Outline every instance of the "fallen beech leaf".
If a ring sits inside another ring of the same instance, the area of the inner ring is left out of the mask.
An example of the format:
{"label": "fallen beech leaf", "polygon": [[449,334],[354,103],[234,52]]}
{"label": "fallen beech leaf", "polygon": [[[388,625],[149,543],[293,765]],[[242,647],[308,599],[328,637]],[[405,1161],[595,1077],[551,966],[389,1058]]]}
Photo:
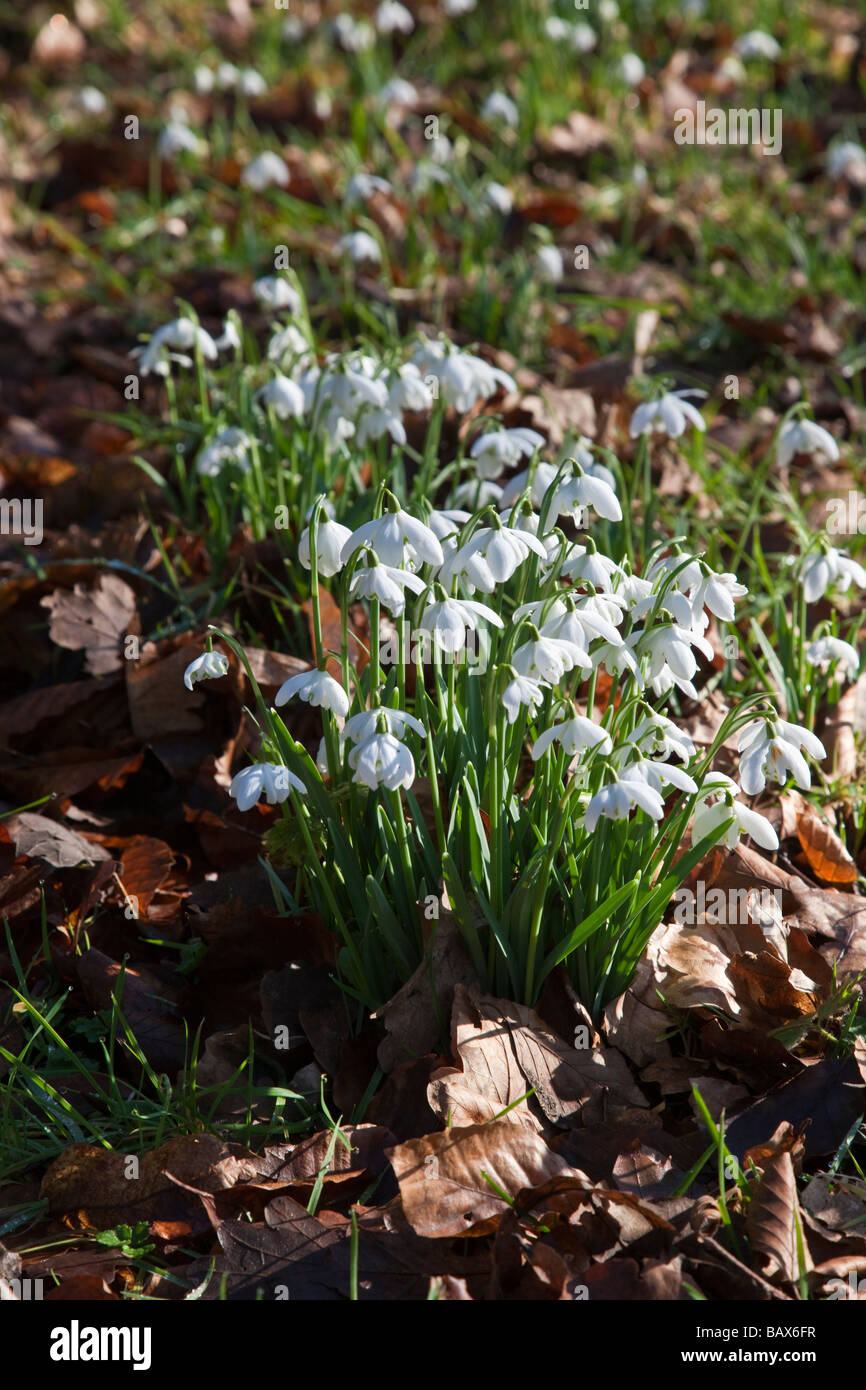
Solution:
{"label": "fallen beech leaf", "polygon": [[639,1197],[653,1198],[667,1196],[676,1185],[676,1176],[671,1177],[673,1166],[671,1158],[637,1142],[615,1160],[612,1172],[617,1190]]}
{"label": "fallen beech leaf", "polygon": [[857,736],[866,733],[866,672],[862,672],[854,684],[845,691],[838,703],[828,714],[822,737],[828,752],[828,771],[837,779],[848,781],[857,775]]}
{"label": "fallen beech leaf", "polygon": [[833,1231],[846,1231],[851,1227],[856,1235],[863,1235],[866,1212],[866,1184],[861,1179],[834,1173],[817,1173],[802,1193],[802,1204],[805,1209]]}
{"label": "fallen beech leaf", "polygon": [[788,1123],[797,1130],[803,1129],[805,1156],[835,1153],[853,1123],[866,1112],[866,1092],[855,1058],[829,1058],[811,1065],[776,1090],[763,1097],[733,1118],[726,1127],[726,1142],[731,1150],[742,1162],[747,1151],[766,1141],[781,1123]]}
{"label": "fallen beech leaf", "polygon": [[139,660],[125,663],[126,688],[133,731],[140,740],[149,741],[184,732],[198,732],[202,726],[200,711],[207,696],[200,686],[190,693],[182,686],[185,668],[201,650],[199,643],[192,640],[163,656],[159,656],[155,645],[149,642],[142,647]]}
{"label": "fallen beech leaf", "polygon": [[197,1214],[201,1205],[170,1180],[169,1173],[184,1182],[212,1192],[233,1185],[238,1176],[238,1161],[230,1157],[226,1145],[215,1136],[205,1134],[176,1137],[137,1159],[137,1170],[128,1163],[128,1155],[103,1149],[98,1145],[82,1142],[71,1145],[48,1167],[39,1190],[53,1214],[75,1214],[78,1225],[100,1229],[137,1220],[187,1220],[190,1210]]}
{"label": "fallen beech leaf", "polygon": [[137,903],[138,915],[144,916],[153,898],[170,874],[174,861],[174,854],[170,847],[160,839],[142,835],[127,840],[107,838],[103,842],[107,848],[118,850],[122,866],[121,879],[125,894]]}
{"label": "fallen beech leaf", "polygon": [[20,812],[10,824],[9,829],[17,854],[41,859],[55,868],[72,868],[82,864],[94,864],[99,861],[110,859],[111,855],[101,845],[92,843],[63,824],[33,812]]}
{"label": "fallen beech leaf", "polygon": [[546,137],[539,142],[542,150],[547,153],[563,154],[581,157],[593,152],[609,143],[611,138],[609,130],[603,123],[583,112],[573,111],[568,115],[566,123],[554,126]]}
{"label": "fallen beech leaf", "polygon": [[[394,1135],[382,1126],[370,1124],[342,1125],[339,1133],[349,1141],[349,1149],[339,1137],[325,1169],[328,1174],[364,1171],[377,1174],[386,1168],[386,1148],[394,1143]],[[261,1160],[256,1160],[260,1173],[270,1179],[287,1182],[315,1179],[325,1164],[332,1137],[331,1130],[321,1131],[298,1144],[267,1147]]]}
{"label": "fallen beech leaf", "polygon": [[401,1062],[413,1059],[432,1051],[437,1045],[443,1020],[448,1018],[456,986],[475,982],[475,973],[464,948],[456,915],[450,908],[441,904],[424,960],[397,993],[372,1016],[382,1018],[388,1035],[378,1046],[378,1061],[384,1072],[389,1073]]}
{"label": "fallen beech leaf", "polygon": [[747,1209],[747,1228],[753,1250],[764,1259],[762,1272],[766,1278],[778,1275],[791,1283],[812,1267],[807,1245],[802,1234],[802,1217],[800,1212],[794,1168],[790,1149],[784,1149],[769,1159]]}
{"label": "fallen beech leaf", "polygon": [[597,421],[594,399],[590,391],[577,388],[558,388],[545,385],[542,394],[525,396],[520,402],[521,411],[525,413],[532,427],[546,433],[552,447],[557,448],[562,444],[567,433],[572,430],[591,437],[596,435]]}
{"label": "fallen beech leaf", "polygon": [[[648,1102],[634,1082],[622,1056],[611,1048],[589,1046],[591,1038],[585,1026],[570,1045],[552,1031],[534,1010],[503,1000],[477,996],[459,984],[455,991],[452,1025],[454,1049],[462,1064],[462,1072],[450,1070],[433,1074],[429,1095],[431,1106],[445,1118],[443,1107],[454,1087],[453,1101],[471,1113],[471,1091],[477,1092],[482,1101],[479,1118],[489,1118],[533,1088],[534,1099],[550,1122],[573,1122],[591,1102],[645,1108]],[[538,1127],[525,1102],[505,1119]]]}
{"label": "fallen beech leaf", "polygon": [[485,1174],[497,1187],[512,1197],[527,1187],[534,1187],[559,1174],[573,1175],[575,1171],[532,1130],[503,1120],[488,1124],[456,1128],[403,1143],[387,1152],[397,1177],[405,1216],[419,1236],[450,1237],[485,1234],[494,1228],[499,1217],[510,1208],[485,1179]]}
{"label": "fallen beech leaf", "polygon": [[86,669],[93,675],[104,675],[120,668],[123,660],[122,642],[125,636],[139,632],[135,592],[115,574],[103,574],[92,588],[78,583],[72,591],[59,589],[39,602],[51,612],[50,637],[58,646],[74,650],[84,649],[86,653]]}
{"label": "fallen beech leaf", "polygon": [[857,867],[836,833],[809,804],[805,803],[797,825],[797,837],[811,868],[817,877],[828,883],[855,883],[858,877]]}

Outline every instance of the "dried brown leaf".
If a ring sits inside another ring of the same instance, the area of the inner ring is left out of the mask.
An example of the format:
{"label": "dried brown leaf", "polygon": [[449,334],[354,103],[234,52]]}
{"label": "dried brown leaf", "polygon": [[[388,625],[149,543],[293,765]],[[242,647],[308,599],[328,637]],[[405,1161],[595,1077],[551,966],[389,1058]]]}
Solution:
{"label": "dried brown leaf", "polygon": [[492,1230],[503,1213],[509,1211],[509,1202],[496,1193],[495,1187],[514,1198],[525,1187],[535,1187],[557,1175],[573,1173],[566,1162],[529,1128],[509,1123],[507,1119],[489,1124],[455,1128],[402,1143],[387,1153],[398,1180],[405,1215],[417,1234],[430,1237],[452,1237],[484,1234]]}

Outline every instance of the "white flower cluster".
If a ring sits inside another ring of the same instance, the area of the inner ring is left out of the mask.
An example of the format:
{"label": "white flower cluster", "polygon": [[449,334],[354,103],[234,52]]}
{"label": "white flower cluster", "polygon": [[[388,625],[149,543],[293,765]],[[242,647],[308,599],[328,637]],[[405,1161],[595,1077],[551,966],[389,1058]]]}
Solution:
{"label": "white flower cluster", "polygon": [[[374,601],[393,618],[400,618],[412,596],[416,626],[442,654],[458,652],[481,623],[500,633],[491,678],[508,725],[550,711],[530,748],[535,761],[561,750],[576,760],[569,769],[579,788],[582,823],[592,833],[600,819],[623,820],[637,807],[653,820],[661,820],[668,787],[696,798],[695,837],[723,829],[727,844],[744,832],[768,848],[778,842],[767,820],[735,799],[740,787],[716,772],[696,781],[697,752],[690,737],[650,703],[676,689],[696,701],[697,653],[711,661],[714,652],[705,635],[711,618],[730,623],[745,589],[732,574],[714,573],[703,560],[672,547],[654,556],[641,576],[599,552],[588,535],[583,543],[568,540],[555,525],[559,513],[579,504],[611,517],[621,515],[612,477],[601,479],[584,470],[592,458],[583,440],[576,460],[554,472],[549,489],[565,503],[535,511],[525,496],[514,514],[484,508],[472,515],[455,508],[431,512],[421,521],[386,492],[383,514],[351,530],[320,508],[316,536],[317,574],[331,578],[349,569],[348,597]],[[415,758],[404,740],[407,730],[426,737],[420,722],[406,711],[372,708],[348,717],[339,735],[340,758],[347,744],[352,779],[370,788],[410,786],[415,777]],[[804,756],[825,757],[823,746],[811,732],[765,711],[742,731],[740,783],[747,796],[762,791],[768,779],[809,787],[810,773]],[[614,711],[603,725],[574,709],[574,679],[595,681],[601,668],[636,697],[626,702],[632,713],[621,720]],[[350,694],[324,670],[294,676],[277,694],[278,707],[295,695],[346,720]],[[489,438],[503,441],[495,457],[513,463],[540,447],[533,431],[506,431]],[[504,601],[507,583],[531,560],[536,564],[535,596],[512,608]],[[212,656],[192,664],[188,681],[223,673]],[[311,567],[310,526],[301,536],[300,560]],[[475,458],[489,456],[491,441],[482,435]],[[839,649],[825,643],[815,657],[833,659]],[[329,769],[324,742],[317,759],[323,774]],[[488,604],[471,597],[478,591],[491,598]]]}

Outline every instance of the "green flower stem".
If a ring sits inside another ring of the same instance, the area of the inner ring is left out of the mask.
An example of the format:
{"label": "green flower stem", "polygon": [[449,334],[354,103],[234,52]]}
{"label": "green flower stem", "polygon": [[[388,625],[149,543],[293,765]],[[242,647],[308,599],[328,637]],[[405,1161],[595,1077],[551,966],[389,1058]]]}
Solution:
{"label": "green flower stem", "polygon": [[416,689],[424,692],[424,701],[427,707],[423,722],[425,726],[428,775],[440,854],[444,854],[447,847],[447,837],[442,812],[434,743],[431,725],[432,706],[427,696],[424,684],[424,674],[423,663],[419,652],[416,667]]}

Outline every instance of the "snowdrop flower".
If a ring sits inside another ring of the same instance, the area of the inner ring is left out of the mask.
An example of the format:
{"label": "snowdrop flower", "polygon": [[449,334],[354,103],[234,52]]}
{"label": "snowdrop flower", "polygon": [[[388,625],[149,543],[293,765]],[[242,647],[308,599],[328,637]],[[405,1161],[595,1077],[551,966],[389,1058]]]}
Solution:
{"label": "snowdrop flower", "polygon": [[454,579],[462,576],[467,583],[485,593],[493,593],[497,585],[507,581],[532,550],[546,560],[545,548],[531,533],[504,526],[497,519],[493,526],[481,528],[470,537],[469,541],[444,562],[440,575],[441,582],[447,587]]}
{"label": "snowdrop flower", "polygon": [[[696,747],[690,736],[670,719],[651,710],[635,727],[630,735],[629,742],[640,747],[645,751],[660,754],[667,760],[676,753],[684,763],[696,755]],[[711,773],[709,780],[723,778],[723,774]],[[725,785],[731,780],[724,777]]]}
{"label": "snowdrop flower", "polygon": [[355,438],[358,445],[363,448],[368,442],[379,439],[387,432],[398,445],[405,444],[407,439],[406,431],[399,412],[395,411],[388,406],[365,411],[356,427]]}
{"label": "snowdrop flower", "polygon": [[564,480],[554,495],[552,509],[555,515],[573,515],[584,507],[592,508],[599,516],[612,521],[622,521],[622,511],[615,492],[606,481],[581,470]]}
{"label": "snowdrop flower", "polygon": [[623,80],[628,86],[638,86],[645,76],[645,65],[638,55],[630,52],[624,55],[620,62],[620,73]]}
{"label": "snowdrop flower", "polygon": [[420,194],[425,194],[435,185],[444,185],[452,182],[452,177],[449,169],[441,166],[429,159],[424,158],[418,161],[410,174],[409,183],[413,190]]}
{"label": "snowdrop flower", "polygon": [[310,345],[301,330],[294,325],[289,325],[275,331],[270,340],[267,347],[267,356],[270,361],[282,362],[284,358],[291,356],[300,359],[298,366],[304,366],[310,361]]}
{"label": "snowdrop flower", "polygon": [[282,765],[273,763],[256,763],[236,774],[230,785],[229,795],[236,800],[239,812],[247,811],[265,794],[268,803],[272,805],[285,801],[293,787],[298,793],[305,793],[306,789],[302,781],[294,774]]}
{"label": "snowdrop flower", "polygon": [[204,679],[218,679],[228,674],[229,668],[228,658],[224,654],[212,651],[208,651],[192,661],[187,667],[184,674],[184,683],[187,689],[192,691],[195,683]]}
{"label": "snowdrop flower", "polygon": [[566,721],[552,726],[541,733],[531,749],[531,756],[536,761],[545,754],[554,742],[559,742],[567,753],[574,754],[587,749],[594,749],[603,754],[611,754],[614,748],[609,733],[591,719],[583,716],[576,716]]}
{"label": "snowdrop flower", "polygon": [[779,839],[770,821],[740,801],[720,799],[711,806],[702,800],[695,810],[692,829],[692,843],[696,844],[715,832],[728,821],[734,818],[718,842],[729,849],[735,848],[741,835],[748,835],[761,847],[771,852],[779,849]]}
{"label": "snowdrop flower", "polygon": [[[139,370],[143,377],[153,372],[161,376],[168,376],[172,360],[184,366],[192,366],[192,359],[186,354],[191,350],[197,350],[204,360],[213,361],[217,359],[218,353],[216,344],[211,335],[188,317],[181,317],[155,330],[146,346],[133,349],[129,355],[133,357],[140,357]],[[182,349],[180,356],[170,349]]]}
{"label": "snowdrop flower", "polygon": [[829,635],[811,642],[806,652],[806,659],[809,664],[825,670],[832,666],[844,665],[849,682],[856,680],[860,666],[860,659],[857,651],[851,644]]}
{"label": "snowdrop flower", "polygon": [[807,557],[801,571],[800,578],[807,603],[818,602],[832,585],[844,593],[850,588],[852,581],[860,588],[866,588],[866,570],[843,552],[823,544],[818,552]]}
{"label": "snowdrop flower", "polygon": [[248,163],[242,172],[240,180],[242,185],[259,193],[270,186],[287,187],[290,181],[290,171],[284,160],[273,151],[265,151]]}
{"label": "snowdrop flower", "polygon": [[410,106],[416,103],[419,98],[416,88],[409,82],[399,77],[395,77],[387,82],[380,90],[377,98],[379,103],[384,106]]}
{"label": "snowdrop flower", "polygon": [[596,551],[591,540],[588,546],[575,545],[562,568],[562,573],[585,583],[591,583],[597,590],[610,591],[614,588],[613,579],[622,573],[616,562]]}
{"label": "snowdrop flower", "polygon": [[717,618],[723,621],[732,622],[735,617],[735,600],[746,595],[748,591],[748,587],[738,582],[734,574],[707,571],[696,585],[690,589],[689,597],[694,620],[705,607]]}
{"label": "snowdrop flower", "polygon": [[678,438],[683,434],[689,422],[703,432],[707,425],[695,406],[684,398],[688,396],[706,397],[706,392],[693,389],[666,393],[659,399],[643,402],[633,413],[630,424],[630,438],[656,431],[667,434],[669,438]]}
{"label": "snowdrop flower", "polygon": [[[548,613],[546,618],[542,619],[541,613],[548,605],[544,604],[532,605],[523,605],[515,611],[515,619],[524,615],[522,610],[528,608],[542,611],[529,615],[539,628],[541,635],[568,641],[586,653],[589,643],[594,639],[595,633],[589,633],[581,622],[572,600],[566,604],[558,599]],[[618,641],[622,640],[614,629],[610,629]]]}
{"label": "snowdrop flower", "polygon": [[390,375],[388,390],[388,403],[392,410],[419,413],[432,409],[434,396],[429,386],[422,377],[415,363],[410,362],[401,365]]}
{"label": "snowdrop flower", "polygon": [[832,434],[811,420],[791,418],[785,422],[779,434],[777,444],[777,462],[780,467],[788,465],[797,454],[821,456],[830,461],[837,461],[840,456],[838,445]]}
{"label": "snowdrop flower", "polygon": [[406,727],[412,728],[420,737],[425,737],[425,729],[416,717],[404,711],[383,707],[361,711],[347,719],[342,729],[341,740],[357,744],[366,742],[370,738],[384,725],[384,730],[394,735],[399,739],[403,738]]}
{"label": "snowdrop flower", "polygon": [[352,781],[376,790],[382,785],[395,792],[400,787],[410,787],[415,779],[415,764],[410,750],[389,732],[375,734],[351,750],[348,761],[354,773]]}
{"label": "snowdrop flower", "polygon": [[267,90],[267,84],[263,76],[256,70],[252,68],[245,68],[239,72],[237,86],[244,96],[256,98],[263,95]]}
{"label": "snowdrop flower", "polygon": [[343,687],[325,671],[312,669],[288,679],[280,688],[275,698],[275,705],[280,708],[296,695],[312,706],[328,709],[338,716],[347,716],[349,708],[349,698]]}
{"label": "snowdrop flower", "polygon": [[600,0],[598,8],[599,17],[606,23],[610,24],[614,24],[619,17],[620,13],[619,6],[615,0]]}
{"label": "snowdrop flower", "polygon": [[595,652],[593,658],[594,663],[597,667],[603,665],[611,675],[622,676],[624,671],[628,671],[638,688],[643,689],[645,683],[641,672],[628,643],[621,641],[619,645],[604,642]]}
{"label": "snowdrop flower", "polygon": [[421,578],[410,570],[393,567],[379,562],[374,557],[373,562],[368,564],[366,568],[355,570],[350,587],[352,592],[362,598],[376,598],[394,617],[401,617],[405,609],[405,591],[406,587],[416,594],[423,593],[427,586]]}
{"label": "snowdrop flower", "polygon": [[380,265],[382,258],[380,247],[373,236],[363,231],[357,231],[344,236],[337,244],[337,249],[340,254],[347,257],[356,264],[371,264]]}
{"label": "snowdrop flower", "polygon": [[377,191],[388,195],[393,187],[386,179],[361,171],[352,176],[347,185],[344,197],[344,206],[350,208],[369,199]]}
{"label": "snowdrop flower", "polygon": [[674,675],[689,682],[697,670],[697,661],[692,651],[692,646],[696,646],[710,662],[713,658],[713,649],[710,643],[698,633],[672,624],[663,624],[641,633],[637,646],[640,655],[649,654],[649,677],[652,681],[659,673],[664,665],[668,666]]}
{"label": "snowdrop flower", "polygon": [[555,42],[561,42],[567,39],[569,35],[569,26],[564,20],[557,16],[549,16],[544,23],[544,29],[547,36]]}
{"label": "snowdrop flower", "polygon": [[858,186],[866,185],[866,148],[852,141],[839,141],[831,143],[826,155],[827,170],[832,178],[846,178],[851,183]]}
{"label": "snowdrop flower", "polygon": [[281,32],[282,36],[287,42],[294,43],[300,42],[305,36],[307,32],[307,27],[303,21],[297,16],[288,16],[283,23]]}
{"label": "snowdrop flower", "polygon": [[535,267],[540,279],[545,283],[556,285],[562,280],[564,272],[563,258],[557,247],[550,245],[540,246],[536,253],[535,260]]}
{"label": "snowdrop flower", "polygon": [[[556,466],[539,461],[533,469],[526,469],[513,476],[504,489],[499,500],[499,511],[507,512],[514,506],[524,491],[528,488],[531,502],[533,506],[540,508],[546,493],[557,477],[558,470]],[[551,515],[555,517],[558,513],[552,508]]]}
{"label": "snowdrop flower", "polygon": [[218,432],[199,454],[196,463],[196,471],[203,476],[212,477],[218,476],[226,465],[234,464],[244,472],[248,472],[250,467],[249,454],[254,442],[246,432],[236,427],[228,427]]}
{"label": "snowdrop flower", "polygon": [[441,340],[427,340],[418,344],[412,354],[412,360],[424,376],[434,376],[439,382],[442,396],[446,403],[464,414],[480,400],[492,397],[500,386],[510,393],[516,391],[516,383],[509,374],[489,364],[480,357],[464,352]]}
{"label": "snowdrop flower", "polygon": [[470,452],[481,478],[494,479],[507,467],[517,463],[521,457],[531,457],[535,451],[545,445],[545,437],[531,429],[519,427],[485,434],[476,439],[471,448]]}
{"label": "snowdrop flower", "polygon": [[443,651],[455,653],[465,646],[467,629],[477,631],[480,618],[499,628],[504,628],[504,623],[497,613],[485,604],[476,601],[445,596],[428,604],[418,621],[418,629],[429,635],[433,643]]}
{"label": "snowdrop flower", "polygon": [[502,122],[512,128],[516,128],[519,123],[519,111],[514,101],[503,92],[496,91],[489,94],[481,109],[481,118],[489,122]]}
{"label": "snowdrop flower", "polygon": [[297,290],[288,280],[281,276],[268,276],[255,280],[252,286],[253,295],[261,307],[275,312],[284,309],[293,314],[299,313],[302,307],[302,300]]}
{"label": "snowdrop flower", "polygon": [[447,538],[455,536],[464,524],[470,520],[470,512],[458,509],[431,510],[427,518],[427,524],[441,542]]}
{"label": "snowdrop flower", "polygon": [[512,666],[518,674],[535,681],[553,685],[557,684],[564,674],[577,666],[586,671],[592,671],[592,663],[580,647],[563,639],[544,637],[535,628],[535,636],[515,650],[512,659]]}
{"label": "snowdrop flower", "polygon": [[239,350],[242,345],[236,315],[230,313],[224,320],[222,332],[218,338],[214,340],[214,345],[218,351],[231,350]]}
{"label": "snowdrop flower", "polygon": [[599,636],[603,637],[606,643],[614,647],[623,646],[623,639],[615,627],[588,605],[577,604],[570,597],[563,606],[566,611],[550,615],[541,626],[542,635],[566,639],[581,647],[586,647]]}
{"label": "snowdrop flower", "polygon": [[440,543],[433,531],[426,525],[399,508],[395,511],[389,511],[359,527],[345,543],[342,553],[342,560],[345,565],[356,551],[366,546],[372,547],[380,561],[387,565],[398,567],[409,561],[418,561],[440,566],[444,559]]}
{"label": "snowdrop flower", "polygon": [[238,80],[239,74],[238,68],[234,64],[227,61],[222,61],[217,68],[214,77],[215,82],[218,88],[222,90],[232,90],[236,85]]}
{"label": "snowdrop flower", "polygon": [[169,121],[161,132],[157,144],[157,153],[160,159],[170,159],[177,153],[187,152],[202,157],[208,151],[206,142],[192,131],[186,122],[178,117]]}
{"label": "snowdrop flower", "polygon": [[372,25],[364,19],[356,21],[350,14],[340,14],[333,22],[333,29],[342,48],[349,52],[359,53],[372,47],[375,41],[375,31]]}
{"label": "snowdrop flower", "polygon": [[507,187],[494,181],[487,185],[481,196],[482,206],[489,208],[505,216],[509,215],[513,208],[513,196]]}
{"label": "snowdrop flower", "polygon": [[723,60],[717,69],[718,76],[734,86],[741,86],[746,82],[747,78],[746,68],[740,58],[734,53],[729,53]]}
{"label": "snowdrop flower", "polygon": [[753,30],[739,37],[734,46],[734,51],[742,58],[746,60],[753,58],[764,59],[771,61],[779,57],[781,50],[781,46],[773,36],[761,30]]}
{"label": "snowdrop flower", "polygon": [[809,769],[801,750],[805,750],[814,759],[826,758],[824,746],[811,731],[780,719],[770,720],[761,718],[747,724],[741,732],[738,744],[740,755],[740,783],[746,795],[754,795],[764,789],[767,776],[781,785],[785,783],[790,772],[800,789],[809,789],[811,782]]}
{"label": "snowdrop flower", "polygon": [[477,0],[442,0],[442,7],[446,15],[453,18],[462,16],[474,10],[476,6]]}
{"label": "snowdrop flower", "polygon": [[453,406],[462,413],[471,409],[479,399],[489,399],[501,385],[507,392],[517,389],[514,379],[506,372],[489,364],[479,357],[463,353],[449,355],[438,374],[442,395],[446,403]]}
{"label": "snowdrop flower", "polygon": [[375,14],[375,26],[379,33],[385,35],[397,32],[408,34],[414,30],[415,22],[411,12],[397,0],[383,0]]}
{"label": "snowdrop flower", "polygon": [[103,114],[107,108],[108,103],[103,93],[96,86],[89,85],[80,89],[77,95],[77,102],[81,109],[90,115],[97,116]]}
{"label": "snowdrop flower", "polygon": [[521,707],[526,707],[533,718],[544,699],[544,690],[536,680],[517,675],[508,684],[503,691],[502,702],[509,725],[514,723]]}
{"label": "snowdrop flower", "polygon": [[597,44],[597,35],[590,25],[583,23],[577,23],[571,27],[569,36],[575,51],[581,54],[586,54],[594,50]]}
{"label": "snowdrop flower", "polygon": [[475,511],[480,510],[487,506],[500,504],[500,500],[503,495],[503,488],[495,482],[479,479],[470,479],[457,486],[453,492],[453,500],[458,506],[469,505]]}
{"label": "snowdrop flower", "polygon": [[661,795],[640,778],[628,779],[623,776],[603,787],[591,798],[584,816],[585,828],[592,833],[601,817],[613,820],[626,819],[635,805],[644,810],[654,821],[662,818],[664,810]]}
{"label": "snowdrop flower", "polygon": [[277,418],[284,420],[290,417],[301,418],[304,413],[305,405],[303,391],[295,382],[279,373],[268,383],[255,393],[255,399],[272,408]]}
{"label": "snowdrop flower", "polygon": [[629,780],[640,779],[657,792],[661,793],[663,785],[671,784],[681,791],[694,795],[698,792],[697,783],[681,768],[661,760],[647,759],[640,754],[626,763],[621,774]]}
{"label": "snowdrop flower", "polygon": [[[342,551],[352,534],[350,529],[321,514],[317,532],[317,566],[319,574],[325,577],[332,577],[343,568]],[[310,539],[310,530],[309,526],[304,529],[300,538],[298,556],[301,565],[306,569],[311,569]]]}

